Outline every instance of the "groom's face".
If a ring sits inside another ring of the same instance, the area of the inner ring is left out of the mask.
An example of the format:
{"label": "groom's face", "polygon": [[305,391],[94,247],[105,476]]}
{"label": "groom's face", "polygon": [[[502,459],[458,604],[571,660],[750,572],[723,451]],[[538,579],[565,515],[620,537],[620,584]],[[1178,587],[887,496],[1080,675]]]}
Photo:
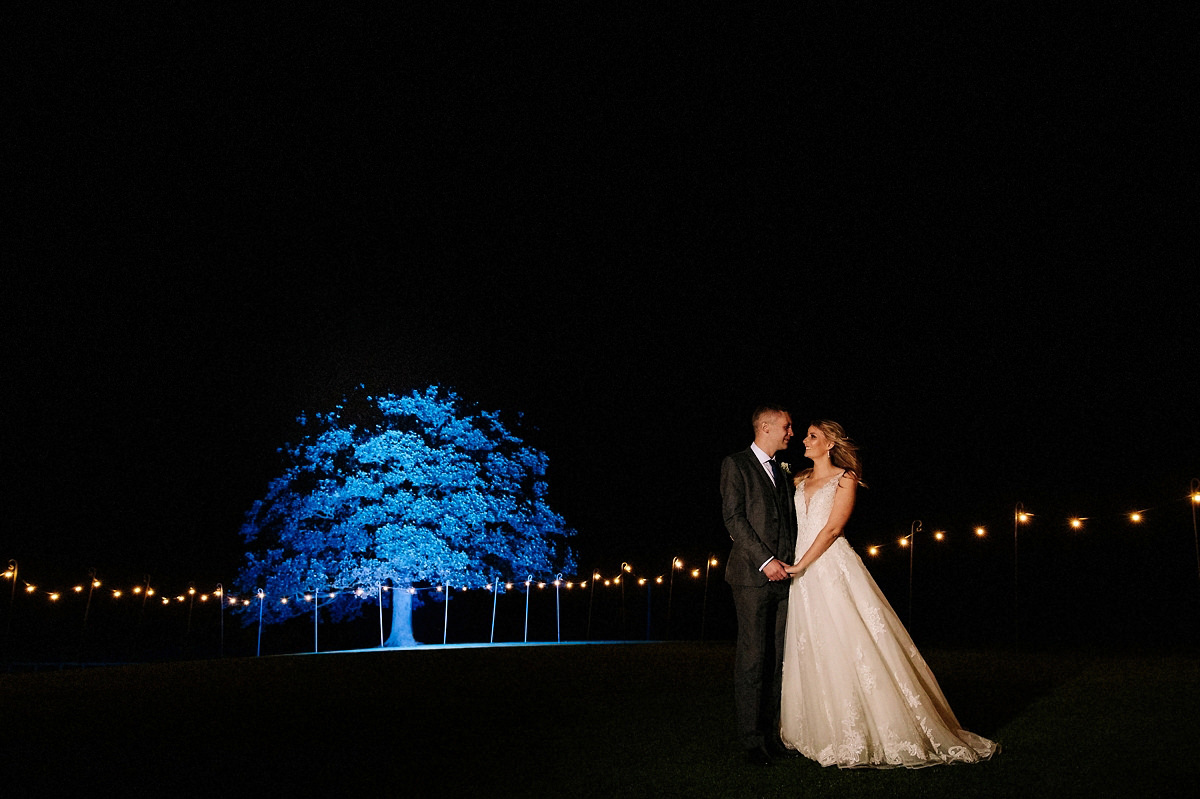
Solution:
{"label": "groom's face", "polygon": [[791,416],[785,412],[767,418],[766,423],[766,434],[768,443],[773,446],[775,451],[786,449],[793,434]]}

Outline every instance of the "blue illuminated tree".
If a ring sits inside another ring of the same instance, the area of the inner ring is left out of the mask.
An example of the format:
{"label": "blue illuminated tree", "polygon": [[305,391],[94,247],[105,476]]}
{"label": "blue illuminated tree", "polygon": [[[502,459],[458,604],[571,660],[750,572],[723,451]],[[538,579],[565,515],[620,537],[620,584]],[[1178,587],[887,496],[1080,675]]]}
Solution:
{"label": "blue illuminated tree", "polygon": [[[332,411],[298,418],[302,432],[299,443],[281,449],[286,461],[283,473],[271,482],[266,495],[249,509],[241,533],[251,548],[236,584],[249,595],[261,588],[271,599],[327,590],[358,594],[362,598],[326,605],[336,621],[357,616],[368,602],[378,601],[381,586],[389,586],[392,599],[392,628],[386,646],[412,645],[412,590],[431,585],[481,587],[493,581],[574,570],[574,556],[566,542],[573,533],[547,503],[546,456],[509,431],[496,412],[472,410],[453,392],[444,393],[436,386],[406,395],[370,396],[362,387]],[[270,601],[263,604],[263,620],[275,622],[310,610],[301,602]]]}

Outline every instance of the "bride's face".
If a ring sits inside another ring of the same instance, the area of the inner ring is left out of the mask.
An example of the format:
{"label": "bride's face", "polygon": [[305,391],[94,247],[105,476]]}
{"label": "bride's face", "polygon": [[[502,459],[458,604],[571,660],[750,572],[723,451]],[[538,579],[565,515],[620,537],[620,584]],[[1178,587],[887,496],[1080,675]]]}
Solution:
{"label": "bride's face", "polygon": [[814,426],[810,426],[803,441],[805,449],[804,457],[814,460],[827,455],[832,448],[833,444],[824,433],[818,428]]}

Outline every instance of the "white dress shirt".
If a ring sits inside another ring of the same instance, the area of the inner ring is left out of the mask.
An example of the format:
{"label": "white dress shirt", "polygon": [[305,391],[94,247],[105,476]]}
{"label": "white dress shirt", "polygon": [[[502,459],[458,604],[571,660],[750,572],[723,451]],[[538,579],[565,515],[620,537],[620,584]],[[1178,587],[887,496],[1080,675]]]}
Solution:
{"label": "white dress shirt", "polygon": [[[774,471],[771,465],[773,459],[754,443],[752,441],[751,449],[760,461],[773,485],[775,485],[775,478]],[[762,571],[768,563],[776,558],[770,557],[759,566],[759,571]]]}

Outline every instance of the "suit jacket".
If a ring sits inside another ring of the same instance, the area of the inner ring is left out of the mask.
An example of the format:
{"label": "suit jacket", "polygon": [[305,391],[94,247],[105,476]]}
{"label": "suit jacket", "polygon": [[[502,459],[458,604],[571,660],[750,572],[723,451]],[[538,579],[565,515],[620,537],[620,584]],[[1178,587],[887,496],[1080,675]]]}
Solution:
{"label": "suit jacket", "polygon": [[770,582],[759,568],[773,556],[787,564],[794,562],[797,525],[794,501],[794,485],[785,475],[781,486],[775,486],[752,450],[748,448],[725,458],[722,464],[720,485],[724,523],[733,543],[726,571],[726,581],[734,585],[765,586]]}

